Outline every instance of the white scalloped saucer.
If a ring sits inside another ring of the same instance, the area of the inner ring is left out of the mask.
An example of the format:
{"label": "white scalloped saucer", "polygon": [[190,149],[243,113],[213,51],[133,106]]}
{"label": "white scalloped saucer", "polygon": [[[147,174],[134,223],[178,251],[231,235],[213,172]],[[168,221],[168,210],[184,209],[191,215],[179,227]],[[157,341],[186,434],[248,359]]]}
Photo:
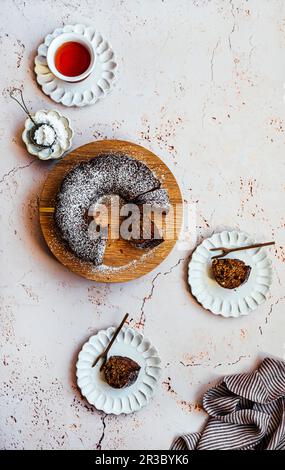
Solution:
{"label": "white scalloped saucer", "polygon": [[237,289],[227,289],[220,286],[214,279],[211,272],[211,257],[220,252],[213,253],[208,249],[222,246],[227,247],[236,247],[245,246],[256,242],[246,233],[235,231],[224,231],[204,240],[194,251],[190,260],[188,270],[188,280],[192,294],[203,307],[215,314],[219,314],[225,317],[237,317],[248,314],[266,300],[272,281],[272,271],[271,262],[264,248],[258,248],[231,253],[224,258],[236,258],[241,260],[251,267],[251,271],[248,280]]}
{"label": "white scalloped saucer", "polygon": [[[56,102],[68,106],[75,106],[80,107],[93,104],[107,94],[110,90],[115,78],[115,70],[117,65],[114,59],[114,54],[109,44],[97,30],[93,27],[80,24],[68,25],[56,29],[53,33],[46,36],[44,42],[38,47],[38,54],[35,59],[35,71],[38,84],[42,87],[43,92]],[[52,74],[48,66],[46,57],[49,45],[54,38],[63,33],[69,32],[79,34],[89,39],[94,46],[96,57],[96,63],[93,71],[88,77],[80,82],[75,83],[63,81]]]}
{"label": "white scalloped saucer", "polygon": [[99,372],[101,361],[92,369],[92,365],[97,356],[104,350],[111,340],[115,328],[111,327],[106,330],[102,330],[88,340],[84,345],[79,354],[76,369],[77,382],[83,396],[93,405],[99,410],[105,411],[105,413],[118,415],[122,413],[131,413],[140,409],[148,403],[153,394],[161,373],[161,361],[155,347],[139,332],[131,328],[125,327],[121,330],[110,351],[108,357],[115,355],[129,357],[138,363],[141,367],[138,377],[134,384],[128,387],[121,389],[117,389],[110,387],[104,378],[104,372]]}

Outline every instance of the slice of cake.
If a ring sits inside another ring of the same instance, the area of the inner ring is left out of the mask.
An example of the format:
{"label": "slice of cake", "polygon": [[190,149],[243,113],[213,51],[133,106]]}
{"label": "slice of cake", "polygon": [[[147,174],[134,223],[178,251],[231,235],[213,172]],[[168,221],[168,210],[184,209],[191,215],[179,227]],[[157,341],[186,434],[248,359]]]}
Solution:
{"label": "slice of cake", "polygon": [[137,204],[146,204],[150,206],[154,209],[161,209],[166,213],[169,211],[170,207],[170,203],[169,199],[168,192],[166,189],[160,188],[161,189],[156,189],[140,195],[136,198],[135,198],[133,202]]}
{"label": "slice of cake", "polygon": [[229,289],[233,289],[238,287],[245,283],[250,275],[251,267],[246,265],[243,261],[236,259],[231,259],[225,258],[223,259],[214,259],[212,262],[212,269],[213,275],[216,281],[221,287]]}
{"label": "slice of cake", "polygon": [[[157,214],[158,218],[156,220],[156,209],[149,206],[137,205],[139,212],[134,215],[132,221],[132,230],[127,235],[127,239],[134,245],[138,248],[144,248],[142,249],[152,248],[156,247],[164,241],[163,234],[163,220],[159,209]],[[144,212],[144,208],[146,209]]]}
{"label": "slice of cake", "polygon": [[106,381],[111,387],[119,389],[127,387],[133,384],[137,379],[139,372],[141,368],[135,361],[127,357],[117,356],[111,356],[107,361],[104,367],[104,372]]}

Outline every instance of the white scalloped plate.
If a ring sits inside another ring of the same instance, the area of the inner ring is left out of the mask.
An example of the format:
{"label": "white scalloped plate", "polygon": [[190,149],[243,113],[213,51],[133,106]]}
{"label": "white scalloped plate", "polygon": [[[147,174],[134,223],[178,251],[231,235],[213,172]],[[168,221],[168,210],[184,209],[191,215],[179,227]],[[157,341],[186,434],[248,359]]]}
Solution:
{"label": "white scalloped plate", "polygon": [[[110,90],[115,78],[115,70],[117,65],[114,59],[114,54],[109,44],[97,30],[93,27],[80,24],[68,25],[56,29],[53,33],[46,36],[44,42],[38,47],[38,54],[35,59],[35,71],[38,84],[42,87],[43,92],[56,102],[68,106],[73,106],[80,107],[93,104],[106,95]],[[93,43],[96,56],[96,63],[93,72],[85,79],[80,82],[74,83],[61,80],[53,75],[48,67],[46,58],[48,47],[52,40],[59,35],[66,32],[73,32],[85,36]]]}
{"label": "white scalloped plate", "polygon": [[125,356],[130,358],[137,362],[141,367],[137,380],[133,385],[122,389],[117,389],[110,387],[104,378],[104,372],[99,372],[101,361],[92,369],[92,365],[97,356],[105,349],[109,342],[115,329],[113,326],[106,330],[102,330],[86,342],[79,354],[76,369],[77,382],[83,396],[93,405],[99,410],[105,411],[105,413],[118,415],[122,413],[128,414],[139,410],[148,403],[153,394],[161,373],[161,361],[155,347],[140,333],[133,329],[127,327],[121,330],[110,351],[108,357],[115,355]]}
{"label": "white scalloped plate", "polygon": [[242,232],[232,231],[224,231],[204,240],[194,251],[190,260],[188,270],[188,280],[192,294],[203,307],[215,314],[219,314],[225,317],[237,317],[248,314],[265,301],[272,282],[272,271],[271,262],[264,248],[257,248],[229,254],[225,258],[236,258],[241,260],[251,267],[251,271],[248,280],[237,289],[227,289],[220,286],[214,279],[211,272],[211,257],[215,254],[209,251],[210,248],[222,246],[227,247],[238,247],[251,244],[256,242],[247,234]]}

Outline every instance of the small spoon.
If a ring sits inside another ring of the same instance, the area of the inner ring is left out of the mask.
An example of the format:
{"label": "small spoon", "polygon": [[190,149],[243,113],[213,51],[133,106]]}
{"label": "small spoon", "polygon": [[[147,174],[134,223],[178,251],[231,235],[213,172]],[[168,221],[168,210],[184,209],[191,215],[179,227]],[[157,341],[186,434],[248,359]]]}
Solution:
{"label": "small spoon", "polygon": [[222,250],[222,254],[216,255],[212,257],[212,259],[216,259],[221,258],[228,254],[232,252],[245,250],[255,248],[266,246],[275,245],[275,242],[273,241],[271,242],[261,243],[253,244],[246,246],[234,248],[227,248],[223,247],[211,248],[210,251],[215,251]]}
{"label": "small spoon", "polygon": [[95,367],[99,360],[103,358],[103,361],[100,367],[100,371],[102,370],[106,362],[108,352],[116,339],[126,320],[128,318],[128,314],[126,314],[118,327],[115,331],[111,340],[106,349],[97,357],[92,365],[92,367]]}
{"label": "small spoon", "polygon": [[[35,121],[30,113],[24,100],[22,90],[17,88],[13,88],[10,93],[10,97],[19,104],[19,105],[24,111],[32,121],[33,125],[29,132],[29,136],[32,143],[38,147],[43,148],[50,148],[54,145],[56,138],[56,134],[53,127],[50,124],[46,123],[38,123]],[[36,131],[44,125],[50,127],[54,132],[55,137],[53,142],[51,144],[47,145],[37,143],[35,136]],[[20,95],[21,103],[20,101],[16,96],[17,91]]]}

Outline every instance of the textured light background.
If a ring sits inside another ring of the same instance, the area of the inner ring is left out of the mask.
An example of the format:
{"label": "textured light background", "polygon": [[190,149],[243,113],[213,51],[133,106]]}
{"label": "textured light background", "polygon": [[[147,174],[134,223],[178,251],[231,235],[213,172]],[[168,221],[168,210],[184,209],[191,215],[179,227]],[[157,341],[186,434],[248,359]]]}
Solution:
{"label": "textured light background", "polygon": [[[284,357],[285,325],[284,298],[284,160],[285,2],[281,0],[128,0],[124,1],[100,0],[1,0],[1,99],[0,108],[1,170],[0,179],[1,201],[1,229],[0,408],[0,448],[95,449],[167,449],[176,434],[199,429],[206,417],[200,406],[202,392],[224,374],[248,370],[266,353]],[[35,51],[45,35],[60,25],[79,22],[95,25],[112,44],[119,63],[119,78],[111,95],[91,108],[72,109],[56,106],[70,118],[75,129],[74,148],[95,139],[106,138],[127,139],[146,146],[158,154],[169,166],[179,181],[185,200],[197,204],[199,240],[224,227],[246,230],[261,241],[276,239],[276,250],[271,250],[274,266],[274,283],[269,300],[248,317],[235,320],[215,317],[198,306],[190,296],[185,280],[186,268],[185,254],[175,250],[161,266],[144,278],[126,284],[102,285],[90,282],[69,272],[51,257],[43,241],[38,225],[37,200],[43,182],[52,165],[38,161],[27,154],[20,139],[25,116],[8,95],[10,86],[23,86],[27,102],[32,110],[56,107],[36,85],[33,70]],[[90,407],[79,395],[75,382],[75,363],[77,354],[84,341],[97,330],[118,323],[125,312],[129,312],[135,323],[149,336],[160,351],[164,366],[161,384],[152,402],[139,413],[128,416],[106,416]]]}

